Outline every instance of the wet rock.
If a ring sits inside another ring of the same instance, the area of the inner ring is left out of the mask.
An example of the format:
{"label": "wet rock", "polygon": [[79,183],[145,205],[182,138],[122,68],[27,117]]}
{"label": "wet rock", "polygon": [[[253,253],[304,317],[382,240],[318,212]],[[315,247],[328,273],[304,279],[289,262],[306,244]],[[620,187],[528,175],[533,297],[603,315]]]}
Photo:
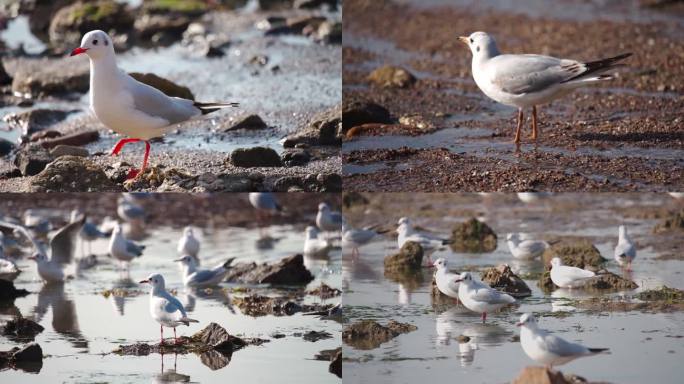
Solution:
{"label": "wet rock", "polygon": [[324,305],[320,304],[299,304],[286,297],[273,297],[258,295],[249,295],[251,296],[238,297],[234,298],[233,303],[240,309],[243,314],[255,317],[268,315],[279,316],[290,316],[300,312],[313,313],[326,313],[334,306],[331,304]]}
{"label": "wet rock", "polygon": [[6,156],[7,155],[15,148],[15,144],[8,140],[1,138],[0,139],[0,157]]}
{"label": "wet rock", "polygon": [[341,145],[342,127],[342,116],[341,105],[335,107],[320,113],[314,116],[305,128],[292,135],[287,137],[283,144],[285,148],[293,147],[298,144],[305,144],[313,146],[320,145]]}
{"label": "wet rock", "polygon": [[53,158],[48,151],[48,150],[39,145],[34,144],[23,147],[17,154],[15,158],[14,163],[19,169],[23,176],[33,176],[43,171],[49,163],[53,161]]}
{"label": "wet rock", "polygon": [[216,323],[212,322],[202,330],[192,336],[192,338],[218,351],[228,352],[232,352],[246,346],[247,342],[244,340],[231,335],[222,327]]}
{"label": "wet rock", "polygon": [[60,9],[53,17],[49,29],[49,36],[51,45],[56,48],[58,52],[65,52],[79,46],[82,36],[89,31],[98,29],[106,31],[114,31],[118,33],[125,33],[132,28],[134,20],[132,13],[128,10],[125,4],[109,0],[102,0],[91,2],[78,2]]}
{"label": "wet rock", "polygon": [[160,1],[157,0],[153,1],[144,1],[142,11],[149,14],[170,14],[177,17],[181,15],[195,16],[199,16],[210,10],[208,2],[193,0],[190,1],[186,0],[170,0]]}
{"label": "wet rock", "polygon": [[297,176],[285,176],[277,179],[273,184],[273,192],[291,192],[296,190],[299,191],[303,191],[304,182],[302,178]]}
{"label": "wet rock", "polygon": [[15,287],[13,282],[4,279],[0,279],[0,301],[11,301],[16,298],[25,296],[29,294],[28,290],[22,289],[18,289]]}
{"label": "wet rock", "polygon": [[545,291],[551,291],[557,288],[557,287],[552,281],[550,275],[550,271],[547,266],[547,270],[545,270],[537,283],[538,287]]}
{"label": "wet rock", "polygon": [[213,370],[218,370],[223,368],[229,364],[231,360],[232,356],[232,352],[221,352],[213,350],[209,350],[200,354],[200,359],[203,364]]}
{"label": "wet rock", "polygon": [[42,59],[38,60],[26,60],[22,61],[14,75],[12,86],[12,91],[28,98],[42,97],[52,95],[59,96],[63,96],[73,93],[84,93],[88,91],[89,87],[89,68],[87,60],[82,60],[55,59],[45,60]]}
{"label": "wet rock", "polygon": [[0,60],[0,85],[4,85],[11,84],[12,80],[12,79],[7,73],[2,62]]}
{"label": "wet rock", "polygon": [[129,74],[129,75],[141,82],[151,86],[161,91],[165,94],[169,96],[182,98],[192,100],[194,100],[194,96],[189,88],[174,83],[174,82],[158,76],[152,73],[140,73],[134,72]]}
{"label": "wet rock", "polygon": [[90,130],[86,131],[78,132],[66,135],[60,135],[56,137],[41,141],[40,144],[45,148],[53,148],[61,145],[72,146],[82,146],[98,140],[99,138],[99,132],[95,130]]}
{"label": "wet rock", "polygon": [[312,39],[316,42],[326,44],[342,44],[342,23],[338,21],[326,20],[317,25],[312,25],[305,27],[302,33]]}
{"label": "wet rock", "polygon": [[324,300],[334,297],[340,296],[342,292],[339,289],[333,288],[323,283],[320,286],[314,289],[307,292],[310,295],[318,296]]}
{"label": "wet rock", "polygon": [[363,320],[344,327],[342,338],[345,343],[358,349],[367,350],[374,349],[378,347],[383,343],[388,341],[402,334],[417,330],[416,326],[405,323],[401,323],[391,320],[384,326],[372,320]]}
{"label": "wet rock", "polygon": [[30,136],[28,141],[30,142],[34,142],[47,140],[57,138],[63,136],[61,132],[53,130],[47,130],[43,131],[40,131],[35,133]]}
{"label": "wet rock", "polygon": [[460,343],[467,343],[472,339],[469,337],[464,335],[460,335],[457,337],[457,341]]}
{"label": "wet rock", "polygon": [[316,176],[316,180],[320,186],[317,190],[309,189],[318,192],[331,192],[338,193],[342,191],[342,177],[338,174],[332,173],[334,174],[319,174]]}
{"label": "wet rock", "polygon": [[423,256],[423,251],[422,246],[418,243],[409,241],[404,243],[399,252],[393,255],[386,256],[384,259],[384,267],[385,271],[419,270],[421,267]]}
{"label": "wet rock", "polygon": [[410,86],[415,83],[416,79],[412,74],[403,68],[389,65],[384,66],[376,69],[369,74],[367,78],[368,81],[378,86],[385,88],[390,88],[394,87],[405,88]]}
{"label": "wet rock", "polygon": [[17,129],[21,130],[23,136],[28,136],[36,132],[41,131],[65,119],[71,111],[67,111],[46,109],[36,109],[28,111],[8,114],[2,118],[12,129]]}
{"label": "wet rock", "polygon": [[599,251],[592,243],[587,240],[579,239],[581,240],[574,239],[572,240],[565,240],[552,244],[544,253],[542,257],[544,264],[548,267],[552,258],[557,257],[561,258],[564,265],[574,266],[579,268],[592,270],[596,271],[604,261]]}
{"label": "wet rock", "polygon": [[329,372],[334,374],[340,378],[342,378],[342,349],[341,347],[336,350],[330,361],[329,370]]}
{"label": "wet rock", "polygon": [[607,272],[598,274],[596,278],[589,281],[587,288],[600,289],[611,289],[618,290],[635,289],[639,287],[635,282],[631,281],[611,272]]}
{"label": "wet rock", "polygon": [[239,148],[232,151],[229,158],[230,163],[238,167],[280,167],[283,165],[279,155],[274,149],[266,147],[252,147],[250,148]]}
{"label": "wet rock", "polygon": [[268,128],[268,126],[261,117],[255,114],[251,114],[236,118],[234,122],[229,126],[224,128],[220,128],[219,131],[223,132],[227,132],[236,130],[240,129],[255,130]]}
{"label": "wet rock", "polygon": [[113,184],[102,169],[97,165],[81,157],[71,156],[63,156],[48,164],[46,168],[34,177],[30,183],[30,188],[32,192],[46,192],[50,191],[59,192],[75,192],[79,191],[98,192],[111,192],[120,191],[120,188]]}
{"label": "wet rock", "polygon": [[8,321],[2,328],[2,335],[14,338],[34,340],[35,336],[45,329],[39,324],[31,320],[29,320],[20,316]]}
{"label": "wet rock", "polygon": [[347,130],[356,126],[368,123],[377,123],[386,124],[391,123],[389,111],[380,105],[370,102],[353,102],[345,105],[342,112],[343,131],[346,135]]}
{"label": "wet rock", "polygon": [[452,234],[449,240],[450,246],[453,251],[458,252],[481,253],[494,251],[497,246],[497,237],[493,230],[486,224],[474,218],[472,218],[466,222],[460,224],[452,230]]}
{"label": "wet rock", "polygon": [[63,156],[67,156],[88,157],[90,153],[85,149],[80,147],[60,144],[56,146],[50,150],[50,154],[55,158]]}
{"label": "wet rock", "polygon": [[659,223],[658,223],[654,229],[654,233],[666,232],[668,231],[677,230],[681,231],[684,230],[684,208],[678,212],[671,213],[666,217]]}
{"label": "wet rock", "polygon": [[294,0],[257,0],[258,6],[259,4],[259,9],[266,11],[267,10],[276,10],[291,9]]}
{"label": "wet rock", "polygon": [[288,167],[299,166],[303,166],[307,164],[311,159],[311,153],[304,149],[287,149],[283,152],[282,159],[283,163]]}
{"label": "wet rock", "polygon": [[315,342],[321,340],[328,339],[332,338],[332,334],[329,333],[324,331],[313,331],[313,330],[303,334],[302,337],[305,340],[311,342]]}
{"label": "wet rock", "polygon": [[[253,263],[249,267],[241,269],[233,268],[227,277],[228,281],[252,284],[298,285],[307,284],[313,280],[313,277],[304,265],[303,255],[298,254],[292,256],[286,257],[274,264],[269,264],[265,263],[260,265]],[[235,270],[243,272],[238,274]]]}
{"label": "wet rock", "polygon": [[659,287],[661,288],[643,291],[637,294],[635,297],[641,300],[646,301],[661,301],[680,302],[684,302],[684,291],[674,288],[670,288],[666,286]]}
{"label": "wet rock", "polygon": [[501,264],[501,265],[484,270],[480,275],[481,281],[500,291],[504,292],[516,298],[526,297],[531,295],[531,290],[523,280],[514,273],[509,266],[505,264]]}
{"label": "wet rock", "polygon": [[573,382],[567,380],[560,371],[553,371],[545,367],[534,366],[524,367],[522,372],[512,381],[512,384],[573,384]]}

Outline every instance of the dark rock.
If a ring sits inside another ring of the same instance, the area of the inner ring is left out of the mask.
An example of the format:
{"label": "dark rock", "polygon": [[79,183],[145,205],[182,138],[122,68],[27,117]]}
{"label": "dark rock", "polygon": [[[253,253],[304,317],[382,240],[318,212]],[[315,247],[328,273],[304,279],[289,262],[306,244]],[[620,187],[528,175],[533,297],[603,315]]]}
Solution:
{"label": "dark rock", "polygon": [[293,2],[295,0],[257,0],[260,9],[265,11],[268,10],[279,10],[288,9],[292,8]]}
{"label": "dark rock", "polygon": [[62,156],[49,164],[43,171],[38,174],[31,180],[30,187],[33,192],[45,192],[49,191],[70,192],[81,192],[85,191],[94,192],[111,192],[120,191],[120,188],[113,184],[102,169],[97,165],[81,157],[69,156]]}
{"label": "dark rock", "polygon": [[230,163],[238,167],[279,167],[283,165],[279,155],[274,149],[266,147],[252,147],[250,148],[239,148],[232,151],[229,159]]}
{"label": "dark rock", "polygon": [[277,179],[273,184],[273,188],[272,188],[274,192],[289,192],[292,188],[296,188],[301,190],[303,188],[304,182],[301,177],[297,176],[285,176]]}
{"label": "dark rock", "polygon": [[330,361],[329,370],[329,372],[335,374],[337,377],[342,378],[342,349],[341,347],[336,350],[336,352],[333,356]]}
{"label": "dark rock", "polygon": [[22,289],[18,289],[15,287],[13,282],[4,279],[0,279],[0,301],[11,301],[16,298],[25,296],[29,294],[28,290]]}
{"label": "dark rock", "polygon": [[496,267],[489,268],[483,271],[480,276],[481,281],[500,291],[504,292],[516,298],[526,297],[531,295],[531,290],[524,281],[513,272],[509,266],[505,264],[502,264]]}
{"label": "dark rock", "polygon": [[8,321],[2,328],[2,335],[9,336],[15,338],[34,340],[35,336],[44,330],[44,329],[41,325],[31,320],[30,320],[20,316]]}
{"label": "dark rock", "polygon": [[391,123],[389,111],[380,105],[370,102],[352,102],[343,107],[342,115],[343,133],[346,133],[349,128],[368,123],[379,123],[386,124]]}
{"label": "dark rock", "polygon": [[546,269],[540,277],[538,282],[537,283],[538,287],[545,291],[551,291],[556,289],[557,287],[552,281],[550,275],[550,271],[548,267]]}
{"label": "dark rock", "polygon": [[680,231],[684,230],[684,209],[682,209],[678,212],[669,213],[660,223],[658,223],[654,229],[654,233],[666,232],[674,230],[678,230]]}
{"label": "dark rock", "polygon": [[599,251],[590,241],[581,239],[575,239],[571,240],[563,240],[553,244],[547,248],[542,256],[545,267],[549,267],[551,259],[558,256],[562,261],[564,265],[572,266],[584,269],[588,269],[596,271],[604,261]]}
{"label": "dark rock", "polygon": [[370,202],[364,195],[358,192],[345,192],[343,195],[343,204],[342,202],[344,208],[350,208],[354,206],[361,205],[366,205]]}
{"label": "dark rock", "polygon": [[11,84],[12,80],[12,79],[7,73],[1,60],[0,63],[0,85],[6,85]]}
{"label": "dark rock", "polygon": [[312,331],[314,330],[304,333],[302,337],[305,341],[314,342],[321,340],[328,339],[332,338],[332,334],[329,333],[324,331]]}
{"label": "dark rock", "polygon": [[352,346],[357,349],[368,350],[377,348],[383,343],[388,341],[404,333],[415,331],[417,327],[410,324],[400,323],[390,319],[386,327],[373,320],[363,320],[344,327],[342,338],[345,343]]}
{"label": "dark rock", "polygon": [[[237,267],[231,268],[231,272],[227,277],[227,281],[239,282],[251,284],[298,285],[307,284],[313,280],[313,277],[304,265],[303,259],[303,255],[297,253],[297,255],[286,257],[274,264],[261,264],[251,263],[245,267]],[[241,273],[236,273],[239,268]]]}
{"label": "dark rock", "polygon": [[466,222],[460,224],[452,230],[452,234],[449,240],[449,244],[452,250],[456,252],[463,252],[476,253],[491,252],[495,250],[497,246],[497,237],[493,230],[486,224],[474,218],[472,218]]}
{"label": "dark rock", "polygon": [[70,146],[82,146],[98,140],[99,138],[99,132],[95,130],[86,131],[78,132],[67,135],[62,135],[56,138],[52,138],[48,140],[42,141],[39,143],[45,148],[53,148],[61,145]]}
{"label": "dark rock", "polygon": [[192,338],[210,347],[215,350],[225,352],[232,352],[246,346],[247,342],[237,337],[231,335],[222,327],[216,323],[212,322],[202,330],[192,336]]}
{"label": "dark rock", "polygon": [[339,104],[338,106],[320,113],[314,116],[305,128],[287,137],[283,144],[285,148],[293,147],[298,144],[305,144],[313,146],[320,145],[341,145],[342,118],[341,107]]}
{"label": "dark rock", "polygon": [[315,177],[320,186],[316,191],[321,192],[338,193],[342,192],[342,179],[341,175],[333,173],[334,174],[319,174]]}
{"label": "dark rock", "polygon": [[49,163],[53,161],[53,158],[47,150],[39,145],[29,145],[22,148],[17,154],[15,158],[14,163],[19,169],[23,176],[33,176],[43,171]]}
{"label": "dark rock", "polygon": [[684,291],[674,288],[670,288],[666,286],[663,286],[657,289],[646,290],[639,293],[634,297],[644,301],[659,301],[680,302],[684,302]]}
{"label": "dark rock", "polygon": [[596,278],[589,281],[586,288],[601,289],[623,290],[628,289],[635,289],[639,287],[635,282],[631,281],[611,272],[597,274]]}
{"label": "dark rock", "polygon": [[311,158],[311,154],[307,150],[303,149],[288,149],[283,152],[282,159],[285,165],[289,167],[298,166],[304,166],[309,162]]}
{"label": "dark rock", "polygon": [[0,157],[6,156],[7,155],[15,148],[15,144],[8,140],[1,138],[0,139]]}
{"label": "dark rock", "polygon": [[324,300],[334,297],[340,296],[342,292],[339,289],[333,288],[323,283],[318,287],[310,291],[306,292],[311,295],[318,296]]}
{"label": "dark rock", "polygon": [[9,114],[2,118],[12,129],[20,129],[22,133],[22,136],[28,136],[36,132],[41,131],[65,119],[71,111],[43,109],[35,109],[23,112]]}
{"label": "dark rock", "polygon": [[139,81],[155,88],[159,90],[168,96],[177,97],[185,99],[194,100],[194,96],[189,88],[176,84],[171,81],[158,76],[152,73],[139,73],[134,72],[128,74]]}
{"label": "dark rock", "polygon": [[43,131],[40,131],[33,134],[29,137],[29,142],[35,142],[43,140],[47,140],[60,137],[63,136],[61,132],[52,130],[47,130]]}
{"label": "dark rock", "polygon": [[89,87],[89,68],[87,60],[71,60],[64,58],[65,59],[35,60],[23,60],[18,67],[19,69],[15,72],[12,84],[12,91],[29,98],[42,97],[50,95],[62,96],[71,93],[84,93],[88,91]]}
{"label": "dark rock", "polygon": [[255,114],[250,115],[242,116],[236,119],[234,123],[229,126],[224,128],[220,128],[219,131],[223,132],[227,132],[236,130],[241,129],[246,129],[250,130],[263,129],[268,128],[268,125],[263,121],[261,117]]}
{"label": "dark rock", "polygon": [[337,4],[338,0],[294,0],[293,7],[297,9],[313,9],[318,8],[326,4],[331,10],[337,9]]}
{"label": "dark rock", "polygon": [[461,335],[460,334],[457,338],[457,341],[460,343],[467,343],[472,339],[469,336]]}
{"label": "dark rock", "polygon": [[56,158],[63,156],[70,156],[89,157],[89,152],[85,149],[80,147],[67,145],[62,145],[60,144],[49,151],[51,155]]}
{"label": "dark rock", "polygon": [[389,65],[384,66],[376,69],[369,74],[367,78],[369,82],[381,87],[386,88],[396,87],[405,88],[410,86],[415,83],[416,79],[412,74],[403,68]]}
{"label": "dark rock", "polygon": [[218,351],[214,350],[210,350],[200,354],[200,359],[203,364],[208,367],[212,370],[218,370],[223,368],[229,364],[231,360],[232,356],[232,352]]}
{"label": "dark rock", "polygon": [[404,271],[417,270],[421,268],[423,256],[423,251],[422,246],[418,243],[410,241],[404,243],[401,249],[397,254],[386,256],[384,259],[384,267],[385,271]]}
{"label": "dark rock", "polygon": [[291,316],[297,313],[306,312],[305,314],[313,314],[322,313],[326,314],[333,308],[333,304],[299,304],[290,300],[288,297],[272,297],[259,295],[254,295],[233,298],[233,302],[241,311],[245,315],[256,317],[269,315],[278,316]]}
{"label": "dark rock", "polygon": [[38,343],[31,343],[13,353],[12,357],[10,359],[11,363],[17,368],[30,372],[39,372],[42,367],[42,362],[43,356],[42,349]]}

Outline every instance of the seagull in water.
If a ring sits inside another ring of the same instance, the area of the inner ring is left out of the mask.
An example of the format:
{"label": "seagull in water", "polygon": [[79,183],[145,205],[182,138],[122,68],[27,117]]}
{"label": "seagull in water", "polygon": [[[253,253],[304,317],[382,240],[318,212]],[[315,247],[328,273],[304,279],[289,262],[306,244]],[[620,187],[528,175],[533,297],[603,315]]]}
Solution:
{"label": "seagull in water", "polygon": [[[83,241],[88,242],[89,254],[92,254],[91,242],[100,239],[107,238],[112,234],[103,232],[94,224],[87,218],[79,232],[79,238]],[[80,214],[78,210],[71,210],[71,216],[70,221],[73,222],[77,221]],[[83,249],[83,242],[82,244],[81,244]]]}
{"label": "seagull in water", "polygon": [[261,226],[265,218],[263,215],[269,215],[278,213],[282,212],[282,208],[279,204],[274,194],[270,192],[249,192],[248,199],[251,205],[256,209],[257,215],[257,223]]}
{"label": "seagull in water", "polygon": [[458,274],[449,272],[447,265],[447,261],[443,258],[438,258],[433,265],[437,269],[435,276],[436,286],[440,292],[456,300],[457,305],[458,304],[459,292],[459,281],[462,277]]}
{"label": "seagull in water", "polygon": [[0,226],[12,228],[25,236],[32,244],[35,251],[29,258],[36,262],[38,274],[46,283],[56,283],[65,281],[66,276],[63,268],[72,263],[74,253],[76,246],[76,238],[86,218],[83,216],[78,220],[67,224],[58,230],[49,242],[50,250],[50,259],[43,245],[31,235],[28,229],[20,225],[6,222],[0,222]]}
{"label": "seagull in water", "polygon": [[428,234],[418,232],[414,230],[411,220],[406,217],[399,218],[397,231],[398,235],[398,248],[401,249],[406,242],[410,241],[419,243],[427,255],[428,259],[428,264],[431,264],[430,254],[440,247],[448,244],[448,240],[439,238]]}
{"label": "seagull in water", "polygon": [[183,276],[183,282],[186,287],[197,288],[202,288],[216,286],[225,279],[231,267],[231,263],[236,258],[231,258],[211,269],[198,269],[195,259],[189,255],[186,255],[173,261],[181,263],[181,267]]}
{"label": "seagull in water", "polygon": [[183,324],[187,326],[192,322],[197,324],[199,321],[188,318],[185,309],[179,300],[166,291],[165,286],[165,282],[163,276],[159,274],[151,274],[147,279],[140,281],[140,284],[147,283],[151,285],[150,296],[150,311],[152,318],[160,324],[161,341],[160,345],[164,345],[163,331],[163,327],[169,327],[174,329],[174,341],[177,345],[178,341],[176,335],[176,327]]}
{"label": "seagull in water", "polygon": [[636,248],[634,243],[631,239],[627,232],[626,226],[620,224],[619,229],[619,238],[618,243],[614,251],[614,258],[622,268],[626,262],[626,270],[631,272],[632,263],[636,256]]}
{"label": "seagull in water", "polygon": [[560,258],[555,257],[551,261],[551,267],[550,276],[553,283],[560,288],[576,288],[581,287],[587,284],[589,280],[595,277],[595,273],[587,270],[571,266],[564,266]]}
{"label": "seagull in water", "polygon": [[520,317],[520,321],[516,325],[521,328],[520,337],[520,343],[525,353],[532,359],[537,362],[545,365],[550,368],[555,365],[562,365],[580,357],[597,355],[608,351],[608,348],[588,348],[580,344],[570,342],[557,336],[553,335],[549,332],[538,327],[535,317],[531,314],[525,313]]}
{"label": "seagull in water", "polygon": [[129,137],[118,141],[112,151],[112,155],[117,155],[127,143],[143,141],[146,148],[141,170],[132,169],[126,177],[133,178],[144,171],[147,165],[150,149],[149,139],[157,138],[174,129],[180,123],[199,118],[206,114],[228,107],[237,107],[239,103],[203,103],[166,95],[157,89],[138,81],[117,67],[114,47],[111,39],[103,30],[93,30],[83,36],[80,46],[71,52],[71,56],[86,54],[90,61],[90,108],[98,119],[107,127],[118,133]]}
{"label": "seagull in water", "polygon": [[318,207],[318,212],[316,218],[316,224],[321,231],[332,232],[337,232],[341,230],[343,220],[340,212],[332,212],[328,204],[324,203],[320,203]]}
{"label": "seagull in water", "polygon": [[309,255],[323,254],[329,251],[332,246],[329,241],[318,236],[319,232],[317,228],[313,226],[307,226],[305,233],[304,254]]}
{"label": "seagull in water", "polygon": [[458,295],[460,300],[466,308],[474,312],[482,313],[482,323],[486,321],[487,312],[492,312],[516,301],[513,297],[505,293],[500,292],[481,282],[473,280],[472,276],[469,272],[465,272],[460,275],[460,279],[456,279],[454,282],[459,283]]}
{"label": "seagull in water", "polygon": [[348,247],[352,249],[352,256],[358,256],[359,253],[358,248],[364,245],[369,243],[378,233],[370,227],[358,229],[350,228],[347,223],[343,221],[342,228],[342,245],[344,249]]}
{"label": "seagull in water", "polygon": [[110,238],[109,251],[111,256],[123,263],[127,263],[131,261],[135,258],[141,256],[145,246],[136,244],[132,241],[126,239],[123,234],[123,230],[121,225],[117,225],[114,229]]}
{"label": "seagull in water", "polygon": [[477,85],[486,96],[500,103],[518,108],[517,126],[514,142],[519,147],[521,130],[523,122],[523,109],[532,107],[532,140],[536,141],[538,136],[537,119],[537,105],[544,104],[568,94],[578,88],[601,81],[613,79],[613,77],[602,73],[620,66],[619,61],[631,56],[631,52],[613,57],[589,62],[583,62],[540,55],[528,54],[501,54],[493,38],[485,32],[474,32],[470,36],[457,38],[469,47],[472,53],[472,69],[473,77]]}
{"label": "seagull in water", "polygon": [[511,253],[516,259],[529,260],[536,258],[542,255],[546,249],[550,246],[547,242],[539,240],[526,239],[519,233],[511,233],[507,235],[507,243]]}
{"label": "seagull in water", "polygon": [[199,260],[198,255],[200,248],[200,242],[194,235],[192,227],[188,226],[184,228],[183,235],[179,240],[177,248],[178,254],[183,256],[187,255],[193,258],[195,262],[195,264],[199,265]]}

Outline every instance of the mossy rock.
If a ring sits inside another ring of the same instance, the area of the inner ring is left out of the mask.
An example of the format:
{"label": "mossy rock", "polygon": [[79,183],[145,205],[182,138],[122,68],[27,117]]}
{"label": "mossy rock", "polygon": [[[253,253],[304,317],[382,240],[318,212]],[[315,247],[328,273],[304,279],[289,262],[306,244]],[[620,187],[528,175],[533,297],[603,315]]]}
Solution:
{"label": "mossy rock", "polygon": [[680,302],[684,301],[684,291],[674,288],[670,288],[666,286],[662,286],[661,288],[656,289],[648,290],[638,293],[635,297],[641,300],[646,301],[659,301],[676,302]]}
{"label": "mossy rock", "polygon": [[122,189],[116,185],[110,180],[102,169],[96,164],[82,157],[72,156],[62,156],[47,165],[43,171],[33,177],[30,183],[31,192],[80,192],[84,191],[93,192],[117,192]]}
{"label": "mossy rock", "polygon": [[405,243],[397,254],[386,256],[384,260],[384,265],[385,273],[420,270],[424,252],[422,246],[418,243],[410,241]]}
{"label": "mossy rock", "polygon": [[552,282],[550,275],[550,270],[545,270],[537,283],[537,286],[541,289],[546,292],[549,292],[554,290],[558,287]]}
{"label": "mossy rock", "polygon": [[460,224],[453,229],[451,237],[449,241],[451,249],[456,252],[480,253],[491,252],[497,248],[497,235],[488,225],[474,218],[472,218],[466,222]]}
{"label": "mossy rock", "polygon": [[373,320],[363,320],[346,326],[343,331],[342,338],[345,343],[358,349],[367,350],[374,349],[378,347],[382,344],[401,334],[417,330],[417,326],[405,323],[401,323],[391,320],[386,325],[382,325]]}
{"label": "mossy rock", "polygon": [[200,15],[206,12],[209,8],[207,2],[198,0],[146,0],[143,5],[143,11],[149,13],[180,13],[188,15]]}
{"label": "mossy rock", "polygon": [[531,296],[531,290],[524,281],[513,272],[509,266],[505,264],[502,264],[498,266],[486,269],[482,272],[480,277],[481,281],[498,290],[517,298]]}
{"label": "mossy rock", "polygon": [[405,88],[410,86],[417,80],[414,76],[404,68],[388,65],[376,69],[368,75],[367,80],[381,87],[387,88],[394,87]]}
{"label": "mossy rock", "polygon": [[581,239],[577,240],[564,240],[554,244],[547,248],[543,255],[544,264],[548,267],[552,258],[557,257],[561,258],[564,265],[573,266],[584,269],[597,270],[600,265],[605,261],[596,247],[588,240]]}

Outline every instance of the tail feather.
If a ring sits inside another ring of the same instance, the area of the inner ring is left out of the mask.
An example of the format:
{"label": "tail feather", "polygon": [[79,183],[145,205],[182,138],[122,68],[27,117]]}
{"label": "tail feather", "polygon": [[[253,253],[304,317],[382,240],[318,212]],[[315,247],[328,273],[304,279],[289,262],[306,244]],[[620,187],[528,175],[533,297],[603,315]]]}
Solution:
{"label": "tail feather", "polygon": [[[586,77],[591,74],[595,74],[624,65],[619,63],[618,62],[628,57],[632,56],[632,53],[626,53],[614,57],[583,63],[585,70],[581,73],[563,81],[560,83],[566,83],[578,80],[585,80]],[[612,77],[608,75],[601,75],[590,79],[595,80],[602,80],[611,79]]]}
{"label": "tail feather", "polygon": [[209,103],[195,102],[193,105],[199,109],[203,115],[225,108],[232,107],[239,107],[239,103],[235,102],[227,103]]}
{"label": "tail feather", "polygon": [[226,270],[227,269],[231,268],[231,264],[235,259],[235,257],[231,257],[233,258],[230,258],[224,262],[223,266]]}

